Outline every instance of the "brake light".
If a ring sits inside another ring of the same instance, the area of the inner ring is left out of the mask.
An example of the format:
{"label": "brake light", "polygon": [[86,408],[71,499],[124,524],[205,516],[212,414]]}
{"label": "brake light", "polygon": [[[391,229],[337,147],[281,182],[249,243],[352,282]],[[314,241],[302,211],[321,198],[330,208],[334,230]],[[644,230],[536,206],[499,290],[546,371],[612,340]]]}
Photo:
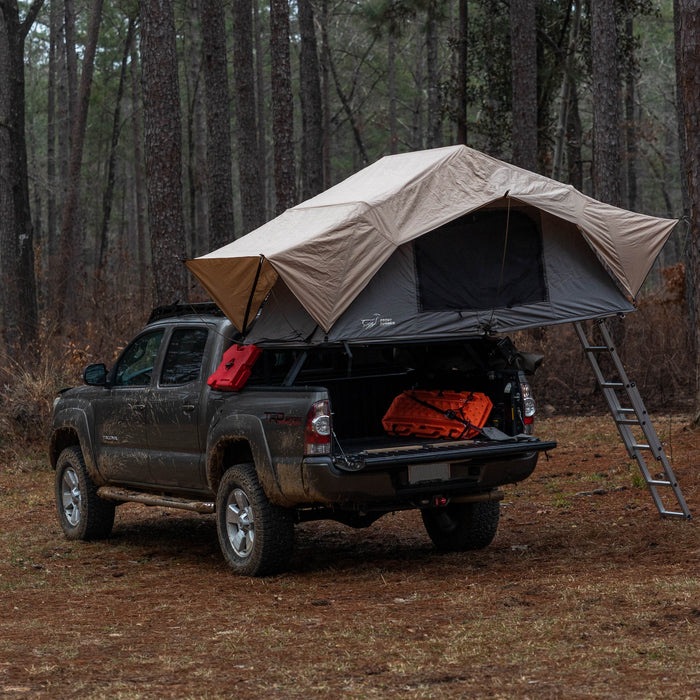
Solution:
{"label": "brake light", "polygon": [[330,454],[331,450],[331,421],[330,402],[326,399],[314,403],[307,414],[305,433],[305,455],[319,455]]}
{"label": "brake light", "polygon": [[521,395],[523,403],[523,422],[526,428],[525,432],[531,433],[534,420],[534,416],[536,411],[535,407],[535,403],[529,383],[521,379],[520,384]]}

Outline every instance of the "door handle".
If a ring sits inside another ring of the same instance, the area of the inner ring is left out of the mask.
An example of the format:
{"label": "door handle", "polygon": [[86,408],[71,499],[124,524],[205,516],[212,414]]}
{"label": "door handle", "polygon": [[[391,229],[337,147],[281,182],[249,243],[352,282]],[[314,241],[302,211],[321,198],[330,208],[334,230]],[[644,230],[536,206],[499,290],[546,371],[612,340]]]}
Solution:
{"label": "door handle", "polygon": [[145,408],[145,404],[131,404],[130,406],[132,410],[139,411],[143,411]]}
{"label": "door handle", "polygon": [[184,404],[182,407],[183,411],[187,413],[191,413],[195,410],[196,406],[191,404]]}

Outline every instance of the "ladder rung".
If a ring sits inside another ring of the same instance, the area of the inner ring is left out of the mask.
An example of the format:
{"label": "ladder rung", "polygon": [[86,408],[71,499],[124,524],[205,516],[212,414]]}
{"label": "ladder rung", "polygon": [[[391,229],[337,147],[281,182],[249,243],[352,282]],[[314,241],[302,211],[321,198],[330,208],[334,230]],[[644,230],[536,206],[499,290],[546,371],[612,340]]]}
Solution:
{"label": "ladder rung", "polygon": [[620,388],[625,386],[623,383],[619,382],[603,382],[599,385],[603,388]]}
{"label": "ladder rung", "polygon": [[634,444],[633,443],[632,448],[637,449],[652,450],[652,447],[646,444]]}
{"label": "ladder rung", "polygon": [[621,408],[617,408],[616,411],[622,413],[634,413],[636,409],[632,408],[625,408],[619,407]]}
{"label": "ladder rung", "polygon": [[664,510],[659,510],[662,516],[678,518],[682,518],[690,520],[692,516],[683,512],[672,511]]}
{"label": "ladder rung", "polygon": [[641,425],[640,421],[633,419],[616,419],[615,422],[619,425]]}
{"label": "ladder rung", "polygon": [[602,352],[604,351],[611,352],[610,348],[607,346],[584,346],[584,350],[588,352]]}
{"label": "ladder rung", "polygon": [[669,481],[665,480],[656,480],[652,479],[647,482],[649,485],[660,486],[658,485],[669,486],[673,486],[673,483]]}

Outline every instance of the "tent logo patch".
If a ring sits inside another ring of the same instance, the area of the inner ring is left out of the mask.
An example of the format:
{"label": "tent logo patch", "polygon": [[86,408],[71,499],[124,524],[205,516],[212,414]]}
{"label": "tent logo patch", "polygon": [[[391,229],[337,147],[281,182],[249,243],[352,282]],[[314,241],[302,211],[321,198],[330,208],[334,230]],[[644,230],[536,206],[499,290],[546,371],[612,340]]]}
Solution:
{"label": "tent logo patch", "polygon": [[371,318],[361,319],[361,325],[364,330],[368,330],[377,327],[377,326],[382,327],[394,326],[396,323],[392,318],[382,317],[380,313],[375,313]]}

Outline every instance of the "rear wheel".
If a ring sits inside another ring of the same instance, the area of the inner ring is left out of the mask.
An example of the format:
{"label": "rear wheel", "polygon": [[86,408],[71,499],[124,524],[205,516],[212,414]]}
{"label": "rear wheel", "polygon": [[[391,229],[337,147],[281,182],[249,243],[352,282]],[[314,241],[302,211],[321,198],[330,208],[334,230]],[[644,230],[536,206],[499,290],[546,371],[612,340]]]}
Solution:
{"label": "rear wheel", "polygon": [[423,521],[427,532],[437,549],[444,551],[464,551],[481,549],[489,545],[494,539],[499,521],[500,509],[498,501],[454,503],[442,508],[431,508],[422,510]]}
{"label": "rear wheel", "polygon": [[89,540],[107,538],[112,530],[115,514],[115,504],[100,498],[97,494],[97,486],[88,473],[80,448],[75,445],[62,450],[57,462],[55,482],[55,497],[60,522],[65,535],[69,540]]}
{"label": "rear wheel", "polygon": [[251,576],[262,576],[281,572],[287,568],[293,544],[294,526],[290,511],[270,503],[258,481],[254,464],[240,464],[232,467],[224,474],[218,489],[216,507],[217,530],[221,548],[228,565],[238,573]]}

